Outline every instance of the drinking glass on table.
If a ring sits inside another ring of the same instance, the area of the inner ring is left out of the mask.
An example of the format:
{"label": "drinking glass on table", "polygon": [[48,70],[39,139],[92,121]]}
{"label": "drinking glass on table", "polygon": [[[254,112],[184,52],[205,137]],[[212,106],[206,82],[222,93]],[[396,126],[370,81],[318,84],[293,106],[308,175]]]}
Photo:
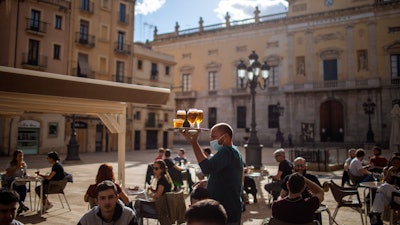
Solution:
{"label": "drinking glass on table", "polygon": [[198,113],[196,118],[196,122],[197,128],[200,128],[200,123],[202,122],[203,118],[203,110],[199,110],[201,109],[197,110],[197,114]]}
{"label": "drinking glass on table", "polygon": [[194,108],[190,108],[187,112],[187,119],[190,124],[190,127],[193,128],[195,127],[195,124],[198,113],[198,110]]}

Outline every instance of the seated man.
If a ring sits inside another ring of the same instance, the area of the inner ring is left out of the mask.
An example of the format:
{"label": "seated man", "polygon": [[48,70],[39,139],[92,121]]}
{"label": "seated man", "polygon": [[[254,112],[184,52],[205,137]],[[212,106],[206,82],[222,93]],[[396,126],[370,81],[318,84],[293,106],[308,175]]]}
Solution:
{"label": "seated man", "polygon": [[227,215],[225,210],[223,206],[219,202],[212,199],[206,199],[197,202],[190,207],[188,209],[185,214],[186,224],[189,225],[198,225],[202,224],[219,225],[227,225]]}
{"label": "seated man", "polygon": [[[381,215],[384,211],[387,206],[389,206],[391,200],[392,192],[400,193],[400,191],[395,187],[399,184],[398,178],[400,175],[400,157],[395,156],[390,159],[388,166],[384,168],[383,173],[385,182],[382,186],[378,188],[373,204],[370,214],[369,213],[371,225],[383,225],[382,218],[381,220]],[[395,201],[400,205],[400,199],[395,197]]]}
{"label": "seated man", "polygon": [[15,221],[15,217],[17,209],[17,204],[19,201],[19,197],[18,193],[12,190],[6,189],[1,189],[0,192],[0,224],[9,225],[22,225],[24,224],[20,222],[16,220]]}
{"label": "seated man", "polygon": [[275,200],[279,197],[281,190],[281,186],[283,178],[292,173],[293,166],[291,162],[285,159],[285,152],[283,148],[279,148],[281,149],[278,149],[273,153],[275,158],[278,163],[279,161],[278,171],[276,175],[274,176],[270,176],[268,177],[272,179],[272,182],[265,185],[264,187],[266,191],[270,193],[273,197],[273,200]]}
{"label": "seated man", "polygon": [[[301,224],[302,223],[308,223],[313,221],[315,211],[319,208],[320,204],[324,198],[324,193],[321,187],[316,184],[303,176],[297,173],[293,173],[289,178],[286,184],[289,191],[288,196],[284,198],[274,202],[272,205],[272,216],[277,219],[284,222],[291,223]],[[311,197],[307,198],[302,198],[302,192],[308,187]]]}
{"label": "seated man", "polygon": [[136,216],[134,212],[131,208],[125,206],[119,199],[117,189],[115,185],[112,181],[107,180],[98,184],[96,188],[96,198],[94,199],[97,206],[94,207],[83,216],[79,221],[78,225],[100,225],[104,224],[123,225],[137,225],[137,221]]}
{"label": "seated man", "polygon": [[382,172],[383,168],[387,165],[388,161],[383,155],[382,157],[382,149],[376,146],[374,147],[373,148],[373,156],[370,157],[368,170],[371,172],[383,173]]}
{"label": "seated man", "polygon": [[164,161],[166,164],[168,168],[168,171],[173,181],[175,187],[181,187],[183,184],[183,175],[187,179],[190,191],[191,192],[192,191],[192,187],[194,183],[191,177],[190,173],[187,173],[185,168],[182,167],[177,164],[175,164],[173,159],[171,159],[171,151],[168,149],[166,149],[164,153]]}
{"label": "seated man", "polygon": [[[356,153],[356,157],[351,161],[349,169],[349,175],[353,182],[357,184],[361,183],[362,182],[371,181],[373,180],[372,175],[372,173],[365,168],[362,163],[365,156],[365,152],[364,150],[360,148],[361,149],[357,149]],[[354,177],[352,180],[352,176]]]}

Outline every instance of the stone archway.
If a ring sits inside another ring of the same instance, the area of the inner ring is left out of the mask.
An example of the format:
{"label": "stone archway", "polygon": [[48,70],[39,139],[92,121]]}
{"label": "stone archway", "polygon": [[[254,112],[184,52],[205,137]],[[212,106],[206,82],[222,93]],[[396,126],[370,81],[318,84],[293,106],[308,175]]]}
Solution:
{"label": "stone archway", "polygon": [[343,105],[339,101],[335,100],[329,100],[321,104],[320,109],[320,128],[321,142],[344,142],[344,126]]}

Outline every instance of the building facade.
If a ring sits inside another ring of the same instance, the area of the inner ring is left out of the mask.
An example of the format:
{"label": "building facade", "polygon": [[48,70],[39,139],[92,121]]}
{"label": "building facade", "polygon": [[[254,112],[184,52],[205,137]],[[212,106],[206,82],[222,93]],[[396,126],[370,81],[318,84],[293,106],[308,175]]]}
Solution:
{"label": "building facade", "polygon": [[[251,115],[251,99],[250,90],[244,87],[248,79],[241,81],[237,75],[237,67],[241,60],[248,62],[248,55],[254,50],[258,54],[260,63],[267,62],[270,67],[269,76],[265,89],[257,88],[255,112],[259,141],[266,146],[270,146],[277,141],[277,130],[281,131],[287,144],[288,137],[296,144],[331,144],[351,146],[362,146],[367,140],[367,132],[370,126],[374,139],[367,141],[388,147],[391,123],[390,112],[394,105],[400,101],[400,34],[400,2],[396,0],[319,1],[312,4],[306,0],[289,0],[288,13],[260,16],[260,11],[256,8],[253,18],[240,21],[230,21],[228,13],[225,23],[203,26],[201,18],[197,29],[179,30],[178,23],[174,32],[159,35],[155,29],[154,39],[150,44],[154,50],[173,55],[176,61],[175,72],[175,86],[182,86],[182,90],[176,90],[176,109],[200,108],[205,112],[203,126],[209,127],[218,122],[229,122],[235,130],[236,144],[242,144],[248,139]],[[366,108],[370,102],[375,106],[373,111]],[[264,81],[259,77],[260,87],[264,87]]]}
{"label": "building facade", "polygon": [[[165,54],[150,52],[138,45],[138,57],[134,57],[133,31],[135,0],[120,0],[116,1],[106,0],[78,0],[74,1],[64,0],[28,0],[24,1],[2,0],[0,4],[0,12],[6,17],[0,21],[1,34],[0,39],[0,48],[6,57],[0,57],[0,65],[17,68],[29,69],[59,74],[121,83],[126,85],[135,84],[149,85],[155,87],[171,87],[173,83],[173,57]],[[117,134],[112,134],[96,115],[88,115],[54,114],[38,112],[23,112],[11,114],[4,109],[0,109],[0,155],[9,154],[17,148],[21,149],[27,154],[42,154],[54,149],[62,154],[66,151],[74,125],[80,152],[116,151],[118,146]],[[166,105],[155,105],[127,104],[126,145],[127,150],[153,149],[163,146],[168,146],[172,144],[172,134],[164,133],[165,128],[170,125],[165,122],[171,114],[163,113],[172,109],[173,99]],[[156,78],[151,76],[153,63],[157,74]],[[141,70],[136,69],[140,60],[144,66]],[[169,75],[165,75],[167,67]],[[138,118],[134,117],[141,114]]]}

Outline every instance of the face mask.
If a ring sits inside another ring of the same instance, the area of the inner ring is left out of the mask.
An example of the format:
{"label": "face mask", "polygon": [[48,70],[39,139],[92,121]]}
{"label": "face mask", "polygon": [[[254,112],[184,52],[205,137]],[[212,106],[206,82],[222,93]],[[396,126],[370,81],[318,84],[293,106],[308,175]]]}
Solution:
{"label": "face mask", "polygon": [[216,140],[210,141],[210,144],[211,148],[212,148],[217,151],[219,151],[223,146],[219,144],[217,138]]}
{"label": "face mask", "polygon": [[218,151],[224,146],[218,143],[219,141],[219,140],[222,136],[218,139],[216,139],[212,141],[210,141],[210,144],[211,148],[212,148],[217,151]]}

